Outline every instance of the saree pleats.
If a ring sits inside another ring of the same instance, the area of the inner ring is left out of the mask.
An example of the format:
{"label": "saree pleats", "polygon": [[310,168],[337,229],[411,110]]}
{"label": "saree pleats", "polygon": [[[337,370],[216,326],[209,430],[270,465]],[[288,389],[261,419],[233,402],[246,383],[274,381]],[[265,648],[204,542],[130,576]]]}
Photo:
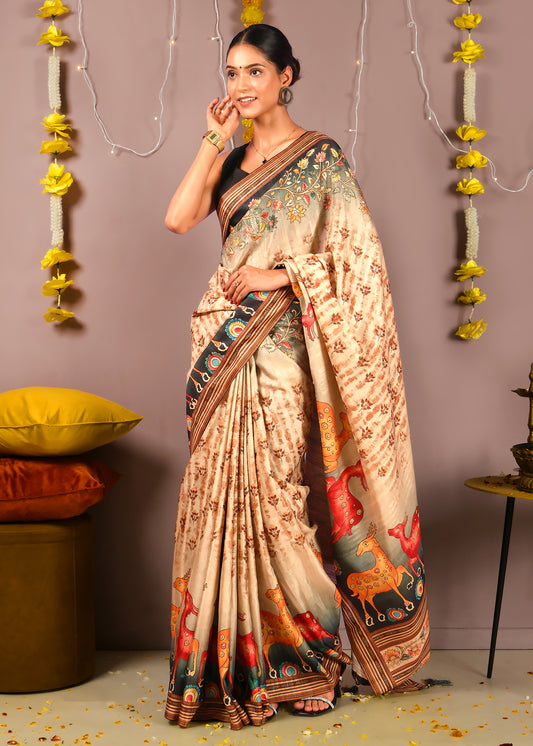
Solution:
{"label": "saree pleats", "polygon": [[167,717],[185,726],[192,718],[218,718],[238,728],[247,723],[261,724],[271,711],[264,703],[298,699],[309,692],[324,693],[331,689],[338,678],[340,665],[350,660],[342,653],[338,636],[339,601],[335,599],[335,586],[324,572],[313,529],[308,524],[306,502],[307,488],[302,485],[302,468],[314,402],[312,381],[306,372],[269,340],[237,374],[216,416],[205,429],[186,469],[179,506],[173,582],[174,642]]}
{"label": "saree pleats", "polygon": [[[166,717],[184,726],[192,719],[216,718],[231,723],[231,728],[263,723],[272,710],[267,703],[318,696],[332,690],[346,662],[369,681],[376,693],[417,688],[411,677],[429,657],[429,634],[422,546],[402,370],[388,278],[379,240],[357,183],[337,145],[319,133],[308,132],[224,193],[217,208],[224,240],[221,262],[193,318],[191,371],[187,391],[191,454],[180,491],[173,571],[171,672]],[[246,263],[265,269],[285,266],[293,289],[255,294],[235,310],[225,299],[223,289],[229,274]],[[338,634],[341,611],[351,648],[350,655],[342,650]]]}

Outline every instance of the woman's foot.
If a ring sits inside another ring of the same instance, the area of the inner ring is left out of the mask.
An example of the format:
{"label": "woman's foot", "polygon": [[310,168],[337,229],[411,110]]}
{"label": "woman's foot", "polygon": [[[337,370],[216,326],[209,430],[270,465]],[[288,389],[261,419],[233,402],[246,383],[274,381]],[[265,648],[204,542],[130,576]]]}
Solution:
{"label": "woman's foot", "polygon": [[273,703],[269,702],[265,704],[267,705],[266,706],[271,709],[266,713],[265,721],[268,721],[275,717],[278,713],[278,703]]}
{"label": "woman's foot", "polygon": [[317,716],[334,709],[338,694],[336,686],[336,690],[331,690],[320,696],[315,697],[303,698],[294,702],[293,707],[292,714],[302,716],[307,716],[312,717]]}

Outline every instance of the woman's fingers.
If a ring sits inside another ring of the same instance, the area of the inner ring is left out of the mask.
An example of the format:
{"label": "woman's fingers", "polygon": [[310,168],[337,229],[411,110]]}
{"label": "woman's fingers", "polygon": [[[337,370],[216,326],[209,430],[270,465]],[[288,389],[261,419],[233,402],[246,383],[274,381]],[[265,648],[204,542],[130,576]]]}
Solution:
{"label": "woman's fingers", "polygon": [[239,122],[239,118],[237,110],[229,96],[225,96],[222,100],[218,97],[209,103],[207,110],[207,123],[208,129],[214,129],[220,133],[225,140],[230,139],[237,129]]}
{"label": "woman's fingers", "polygon": [[217,102],[213,108],[212,112],[215,118],[221,123],[225,122],[232,111],[234,107],[229,96],[225,96],[222,100],[217,99]]}
{"label": "woman's fingers", "polygon": [[262,269],[251,265],[244,265],[237,270],[229,275],[223,289],[226,299],[233,303],[238,304],[251,292],[260,291],[271,291],[286,286],[290,285],[290,280],[286,269],[280,268],[269,270]]}
{"label": "woman's fingers", "polygon": [[240,269],[239,271],[232,273],[229,277],[223,289],[226,298],[232,303],[238,305],[251,290],[251,289],[244,273]]}

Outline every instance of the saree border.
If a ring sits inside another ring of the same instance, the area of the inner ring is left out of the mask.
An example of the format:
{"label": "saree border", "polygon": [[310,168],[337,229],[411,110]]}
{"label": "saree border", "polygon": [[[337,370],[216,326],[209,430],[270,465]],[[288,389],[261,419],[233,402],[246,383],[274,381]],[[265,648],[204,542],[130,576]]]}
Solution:
{"label": "saree border", "polygon": [[[230,384],[272,330],[273,326],[289,308],[295,297],[291,286],[286,286],[275,291],[271,291],[249,318],[243,330],[229,346],[224,353],[218,366],[204,383],[195,402],[190,425],[190,452],[193,453],[206,427],[219,404],[225,395]],[[199,359],[204,358],[206,353],[204,349]],[[189,382],[197,383],[190,376]],[[225,327],[227,320],[221,328]],[[193,370],[197,370],[195,365]]]}
{"label": "saree border", "polygon": [[280,174],[287,170],[287,164],[292,162],[299,154],[306,151],[315,144],[327,138],[323,133],[316,131],[306,131],[285,149],[240,180],[222,196],[217,207],[217,213],[220,221],[223,239],[225,240],[229,232],[229,222],[233,213],[245,199],[258,198],[262,195],[257,193],[267,188],[275,183]]}
{"label": "saree border", "polygon": [[280,679],[267,679],[265,685],[268,698],[260,702],[255,702],[249,699],[239,702],[235,700],[229,704],[218,698],[211,700],[205,699],[192,702],[184,700],[183,695],[168,694],[165,718],[186,727],[190,721],[218,720],[229,724],[232,730],[236,730],[247,724],[261,725],[270,720],[268,702],[291,702],[307,697],[323,696],[339,683],[345,666],[351,662],[349,656],[341,651],[339,658],[324,658],[321,673],[307,674],[292,678]]}
{"label": "saree border", "polygon": [[[383,630],[369,634],[364,623],[347,597],[339,590],[342,599],[341,606],[347,634],[352,648],[356,653],[357,659],[373,689],[374,693],[379,694],[392,691],[411,691],[425,688],[425,683],[419,684],[408,678],[413,669],[412,660],[407,662],[393,673],[383,660],[382,651],[391,644],[398,644],[403,641],[408,642],[419,635],[427,620],[427,599],[424,595],[414,615],[409,621],[388,630]],[[419,667],[429,658],[429,637],[427,637],[417,657]]]}

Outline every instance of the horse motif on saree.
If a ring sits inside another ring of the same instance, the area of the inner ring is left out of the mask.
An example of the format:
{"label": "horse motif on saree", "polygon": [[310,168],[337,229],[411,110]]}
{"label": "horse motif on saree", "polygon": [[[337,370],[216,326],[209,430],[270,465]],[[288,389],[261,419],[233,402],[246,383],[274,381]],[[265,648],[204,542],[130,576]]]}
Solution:
{"label": "horse motif on saree", "polygon": [[[270,711],[266,702],[290,701],[330,691],[347,663],[369,681],[376,693],[417,688],[411,677],[429,657],[429,634],[424,572],[407,412],[391,294],[380,243],[358,184],[337,143],[320,133],[308,131],[252,173],[245,174],[222,195],[217,208],[223,239],[222,259],[192,319],[192,361],[187,388],[187,415],[191,454],[180,491],[173,572],[173,643],[166,717],[184,726],[192,719],[218,718],[236,729],[250,722],[261,725]],[[246,263],[265,269],[285,266],[293,286],[268,293],[251,293],[236,309],[226,301],[222,289],[229,274]],[[338,633],[341,612],[351,652],[343,649]],[[187,629],[190,657],[179,638],[178,629]],[[187,604],[179,582],[187,577]]]}

